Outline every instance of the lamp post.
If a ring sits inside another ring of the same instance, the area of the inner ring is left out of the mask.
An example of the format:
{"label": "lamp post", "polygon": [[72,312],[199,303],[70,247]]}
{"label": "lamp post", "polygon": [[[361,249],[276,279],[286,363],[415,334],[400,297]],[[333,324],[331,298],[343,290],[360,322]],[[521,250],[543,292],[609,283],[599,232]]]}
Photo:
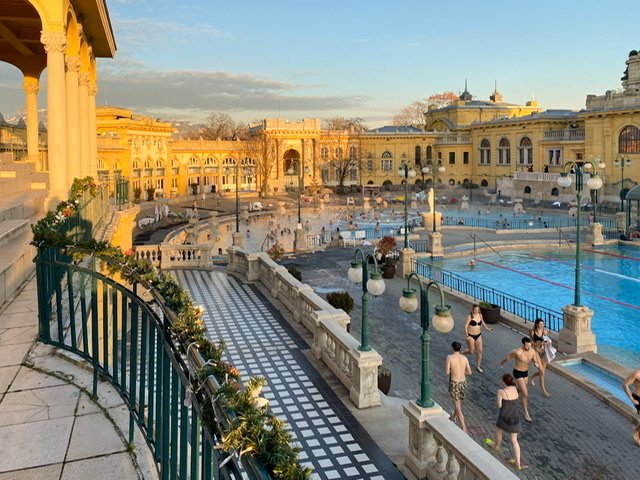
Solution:
{"label": "lamp post", "polygon": [[628,155],[621,155],[619,154],[614,161],[614,167],[621,167],[621,176],[620,199],[620,211],[623,212],[624,210],[624,196],[623,198],[624,192],[624,170],[625,166],[631,166],[631,160]]}
{"label": "lamp post", "polygon": [[[431,389],[429,363],[430,347],[430,340],[429,327],[431,323],[437,331],[443,333],[448,333],[453,329],[454,321],[450,313],[450,306],[444,304],[444,294],[439,284],[433,281],[431,281],[425,285],[418,275],[413,272],[407,277],[407,288],[403,289],[402,296],[399,301],[399,308],[405,312],[411,313],[417,310],[418,306],[417,290],[411,287],[411,280],[413,279],[417,282],[420,294],[420,317],[422,332],[421,336],[422,346],[422,367],[421,371],[420,396],[416,403],[421,407],[429,408],[435,405],[431,395]],[[429,298],[428,294],[431,287],[435,287],[440,295],[440,304],[435,306],[435,313],[432,319],[429,318]]]}
{"label": "lamp post", "polygon": [[404,178],[404,248],[407,249],[409,248],[408,237],[408,179],[416,177],[416,172],[413,167],[410,167],[406,160],[403,160],[398,170],[398,176]]}
{"label": "lamp post", "polygon": [[[303,179],[302,175],[303,169],[299,168],[299,164],[298,161],[292,162],[289,168],[286,173],[288,176],[292,177],[297,174],[298,185],[297,186],[297,208],[298,224],[300,227],[302,223],[301,214],[301,197],[302,179]],[[309,173],[309,168],[304,166],[304,173],[307,174]]]}
{"label": "lamp post", "polygon": [[[559,186],[563,187],[567,187],[571,186],[572,180],[566,170],[573,168],[575,173],[577,209],[576,222],[576,249],[575,272],[574,299],[574,306],[578,307],[581,306],[580,301],[580,291],[581,287],[580,282],[581,271],[580,260],[581,253],[580,218],[582,194],[584,183],[583,176],[585,172],[590,173],[590,177],[586,183],[587,187],[591,190],[596,190],[600,189],[603,183],[597,172],[597,167],[590,161],[585,162],[566,162],[563,168],[563,171],[557,181]],[[598,166],[601,170],[605,166],[604,162],[600,160]]]}
{"label": "lamp post", "polygon": [[[354,258],[348,271],[348,276],[349,280],[355,283],[362,283],[362,295],[361,299],[362,305],[362,314],[361,343],[358,350],[365,352],[372,350],[369,344],[368,321],[368,292],[377,297],[385,292],[385,284],[378,269],[377,261],[374,254],[366,254],[359,248],[355,250]],[[368,273],[368,261],[372,258],[374,262],[374,272]]]}
{"label": "lamp post", "polygon": [[[224,171],[227,176],[234,170],[236,187],[235,192],[235,212],[236,230],[236,234],[240,233],[239,226],[239,174],[240,162],[236,160],[235,167],[225,167]],[[243,175],[247,176],[251,175],[253,171],[251,167],[247,166],[243,168]]]}

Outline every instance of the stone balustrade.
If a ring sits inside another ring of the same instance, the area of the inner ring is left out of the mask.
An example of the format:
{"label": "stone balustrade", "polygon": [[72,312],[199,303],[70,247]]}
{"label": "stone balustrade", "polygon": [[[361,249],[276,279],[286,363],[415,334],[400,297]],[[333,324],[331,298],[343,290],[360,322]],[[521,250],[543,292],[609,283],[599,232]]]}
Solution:
{"label": "stone balustrade", "polygon": [[159,245],[139,245],[134,247],[134,255],[136,259],[143,259],[149,261],[154,267],[160,268],[161,250]]}
{"label": "stone balustrade", "polygon": [[441,480],[514,480],[518,478],[515,474],[469,436],[462,433],[458,426],[449,420],[449,415],[438,405],[432,408],[422,408],[413,401],[404,405],[404,412],[409,418],[409,444],[405,456],[405,466],[419,479],[425,478]]}
{"label": "stone balustrade", "polygon": [[313,336],[312,353],[316,359],[323,361],[349,391],[351,399],[358,408],[366,408],[380,405],[380,393],[377,386],[377,371],[382,362],[382,358],[376,351],[362,352],[358,350],[359,342],[345,330],[351,319],[343,310],[334,308],[314,292],[312,288],[293,277],[285,268],[274,261],[264,252],[252,253],[237,247],[230,247],[229,252],[229,260],[228,269],[260,284],[291,313],[294,321],[302,324]]}
{"label": "stone balustrade", "polygon": [[160,269],[169,269],[178,267],[187,268],[208,268],[212,266],[211,255],[212,244],[195,245],[160,244],[161,256]]}

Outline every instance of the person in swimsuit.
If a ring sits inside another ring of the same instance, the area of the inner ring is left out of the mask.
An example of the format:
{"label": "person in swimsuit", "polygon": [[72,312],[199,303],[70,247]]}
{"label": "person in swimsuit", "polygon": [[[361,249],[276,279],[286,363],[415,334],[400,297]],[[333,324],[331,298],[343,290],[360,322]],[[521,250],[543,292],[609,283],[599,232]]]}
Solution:
{"label": "person in swimsuit", "polygon": [[513,375],[521,395],[525,420],[532,423],[532,419],[529,414],[528,407],[528,391],[527,387],[528,381],[528,368],[531,361],[541,372],[545,371],[542,365],[538,354],[532,347],[532,340],[528,337],[522,337],[522,346],[509,352],[500,362],[501,367],[509,360],[515,359],[515,367],[513,371]]}
{"label": "person in swimsuit", "polygon": [[483,357],[483,344],[481,327],[483,326],[488,331],[492,331],[492,328],[489,328],[483,320],[479,305],[474,304],[471,311],[467,317],[464,328],[467,345],[467,349],[462,354],[471,354],[476,353],[477,363],[477,367],[478,372],[483,373],[483,370],[481,366]]}
{"label": "person in swimsuit", "polygon": [[509,434],[514,452],[514,460],[511,461],[517,470],[521,470],[523,467],[521,461],[521,452],[518,440],[518,435],[521,429],[517,404],[518,396],[518,390],[516,387],[516,381],[511,374],[507,373],[502,375],[502,381],[504,388],[498,390],[496,396],[499,413],[496,425],[496,438],[495,442],[488,437],[484,442],[496,451],[500,451],[504,431]]}
{"label": "person in swimsuit", "polygon": [[467,389],[466,375],[471,375],[471,371],[468,359],[460,353],[461,344],[455,340],[452,344],[453,353],[447,357],[446,364],[446,373],[449,377],[449,392],[454,402],[454,411],[450,417],[454,422],[458,420],[463,431],[467,432],[464,416],[462,410],[462,402],[465,398]]}
{"label": "person in swimsuit", "polygon": [[[640,369],[637,369],[628,376],[625,380],[623,385],[626,393],[629,398],[640,416]],[[632,433],[633,438],[636,445],[640,447],[640,424],[637,424]],[[630,388],[630,387],[633,383],[634,387],[633,393]]]}
{"label": "person in swimsuit", "polygon": [[545,384],[545,377],[544,372],[548,363],[547,356],[545,352],[545,343],[550,342],[549,333],[545,327],[543,319],[537,318],[534,323],[534,327],[530,332],[530,336],[535,350],[539,355],[544,369],[533,373],[531,377],[531,385],[535,387],[535,377],[539,375],[540,379],[539,382],[544,396],[548,398],[550,395],[546,389]]}

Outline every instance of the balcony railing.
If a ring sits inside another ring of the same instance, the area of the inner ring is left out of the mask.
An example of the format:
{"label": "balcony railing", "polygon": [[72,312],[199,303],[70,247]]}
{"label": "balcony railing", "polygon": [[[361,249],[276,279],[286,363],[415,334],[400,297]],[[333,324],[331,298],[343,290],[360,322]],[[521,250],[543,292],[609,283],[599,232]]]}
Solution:
{"label": "balcony railing", "polygon": [[456,144],[471,144],[472,140],[470,135],[452,134],[448,134],[446,133],[436,137],[435,145]]}
{"label": "balcony railing", "polygon": [[580,128],[576,129],[556,130],[548,131],[544,132],[544,141],[556,141],[560,142],[575,141],[585,141],[585,130]]}

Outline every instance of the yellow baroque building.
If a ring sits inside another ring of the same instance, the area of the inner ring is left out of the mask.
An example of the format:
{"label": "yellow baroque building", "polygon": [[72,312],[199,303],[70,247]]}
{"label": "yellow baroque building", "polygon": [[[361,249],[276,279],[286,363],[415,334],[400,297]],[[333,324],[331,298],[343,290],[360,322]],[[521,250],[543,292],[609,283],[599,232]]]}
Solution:
{"label": "yellow baroque building", "polygon": [[[485,100],[475,99],[466,89],[455,103],[441,108],[430,108],[425,114],[425,127],[391,126],[361,131],[354,129],[329,130],[322,127],[319,119],[300,120],[266,119],[249,127],[249,138],[233,141],[175,140],[171,124],[149,117],[138,116],[126,108],[98,107],[97,119],[98,141],[98,169],[101,174],[117,173],[130,178],[134,188],[166,195],[183,195],[195,192],[258,191],[268,194],[279,194],[300,184],[302,189],[321,186],[398,185],[403,180],[396,174],[403,161],[419,167],[430,161],[446,169],[436,177],[436,182],[448,185],[474,184],[491,189],[501,189],[507,195],[549,199],[560,194],[554,180],[566,162],[602,158],[606,164],[603,174],[605,182],[604,198],[613,202],[619,199],[620,191],[636,185],[640,167],[640,55],[633,50],[628,57],[620,91],[609,91],[600,96],[588,95],[584,110],[542,110],[534,100],[520,105],[505,102],[497,89]],[[429,183],[432,177],[419,169],[415,181]]]}

